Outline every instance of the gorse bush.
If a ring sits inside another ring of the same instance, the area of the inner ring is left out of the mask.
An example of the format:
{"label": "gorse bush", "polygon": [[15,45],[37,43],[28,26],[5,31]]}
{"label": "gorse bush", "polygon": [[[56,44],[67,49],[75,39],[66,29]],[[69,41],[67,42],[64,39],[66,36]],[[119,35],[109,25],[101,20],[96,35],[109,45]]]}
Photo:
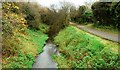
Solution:
{"label": "gorse bush", "polygon": [[[13,9],[17,9],[16,10],[20,8],[13,3],[3,3],[3,16],[2,20],[3,30],[2,29],[3,33],[3,36],[2,34],[3,40],[3,47],[2,51],[3,49],[3,54],[7,54],[8,58],[10,55],[15,55],[15,52],[18,52],[15,50],[18,50],[20,48],[15,46],[18,44],[12,43],[12,40],[14,42],[18,39],[14,37],[17,31],[18,32],[25,33],[25,29],[27,28],[26,22],[27,23],[25,19],[20,15],[16,14],[16,11],[14,14],[13,11],[14,13]],[[9,51],[10,54],[8,54]]]}
{"label": "gorse bush", "polygon": [[16,5],[14,4],[16,3],[10,2],[5,2],[7,3],[2,3],[2,9],[4,9],[4,12],[7,13],[11,12],[16,13],[19,11],[19,7]]}
{"label": "gorse bush", "polygon": [[[26,14],[21,12],[21,5],[20,7],[19,3],[11,2],[4,2],[2,5],[2,13],[3,11],[2,24],[3,29],[2,32],[2,67],[5,68],[32,68],[32,64],[34,63],[35,57],[36,56],[41,52],[42,52],[43,45],[45,44],[45,40],[47,40],[48,36],[42,33],[43,32],[47,32],[45,31],[49,28],[46,29],[47,26],[43,25],[40,27],[42,31],[42,32],[35,29],[36,30],[28,29],[28,22],[25,17]],[[36,21],[35,24],[37,24]]]}
{"label": "gorse bush", "polygon": [[22,15],[24,14],[20,13],[22,14],[18,14],[14,11],[12,10],[14,9],[19,10],[19,7],[14,4],[15,3],[9,2],[11,3],[5,3],[1,4],[4,6],[2,6],[3,16],[2,20],[3,28],[3,36],[11,36],[8,34],[12,34],[16,32],[22,32],[23,31],[24,33],[24,29],[25,30],[27,26],[26,23],[27,23],[25,19],[24,19]]}
{"label": "gorse bush", "polygon": [[[58,45],[59,51],[62,54],[59,56],[54,56],[55,61],[58,63],[58,67],[63,68],[63,67],[70,68],[109,68],[114,69],[119,67],[118,57],[118,53],[113,51],[110,49],[109,48],[110,45],[107,45],[107,46],[100,41],[102,41],[101,39],[97,37],[84,32],[84,31],[78,29],[72,26],[70,26],[66,28],[59,32],[59,33],[54,39],[55,43]],[[65,67],[64,63],[68,64]],[[116,45],[112,45],[113,47]],[[61,60],[58,59],[63,59]]]}

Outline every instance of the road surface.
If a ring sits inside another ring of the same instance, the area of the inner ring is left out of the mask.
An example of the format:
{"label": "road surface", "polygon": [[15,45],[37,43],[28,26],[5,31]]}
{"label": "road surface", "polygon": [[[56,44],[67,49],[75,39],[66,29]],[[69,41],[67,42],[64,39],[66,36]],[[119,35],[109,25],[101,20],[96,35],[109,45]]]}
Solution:
{"label": "road surface", "polygon": [[92,28],[82,25],[79,25],[75,23],[70,22],[71,25],[76,26],[76,27],[81,29],[85,31],[100,37],[105,39],[109,40],[120,43],[119,36],[120,38],[120,35],[118,34],[116,34],[105,32]]}

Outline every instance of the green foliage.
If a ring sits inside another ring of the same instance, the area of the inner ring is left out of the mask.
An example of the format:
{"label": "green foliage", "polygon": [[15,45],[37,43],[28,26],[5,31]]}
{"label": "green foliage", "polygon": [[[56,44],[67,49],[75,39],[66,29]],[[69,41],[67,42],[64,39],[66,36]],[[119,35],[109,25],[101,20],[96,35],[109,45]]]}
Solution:
{"label": "green foliage", "polygon": [[3,13],[2,24],[3,28],[2,33],[3,42],[3,46],[2,51],[3,49],[3,54],[8,57],[11,55],[16,55],[17,51],[15,50],[18,50],[20,47],[16,45],[18,44],[14,43],[13,42],[19,41],[18,40],[15,36],[16,33],[18,32],[25,33],[25,31],[27,27],[26,24],[25,26],[26,20],[19,14],[15,14],[17,13],[11,10],[11,9],[15,8],[19,9],[20,8],[13,3],[9,3],[5,2],[7,3],[3,3],[3,11],[2,9]]}
{"label": "green foliage", "polygon": [[92,23],[90,22],[94,23],[94,26],[99,27],[99,26],[104,27],[107,29],[110,29],[105,27],[108,26],[106,27],[111,27],[112,25],[112,29],[114,29],[118,30],[120,27],[119,28],[119,23],[120,13],[119,15],[120,9],[120,1],[118,2],[96,2],[92,4],[91,9],[87,8],[84,8],[87,6],[80,6],[79,9],[78,9],[72,13],[78,13],[73,15],[75,16],[70,18],[72,19],[71,20],[78,23],[85,24],[87,23],[85,22],[89,22]]}
{"label": "green foliage", "polygon": [[[92,5],[92,10],[94,14],[94,18],[95,17],[98,22],[99,20],[99,24],[102,25],[111,25],[109,24],[113,22],[112,21],[110,11],[110,7],[112,2],[97,2]],[[98,13],[98,11],[99,11],[99,12]]]}
{"label": "green foliage", "polygon": [[50,27],[44,23],[40,23],[39,28],[43,33],[47,33],[48,32]]}
{"label": "green foliage", "polygon": [[6,59],[3,60],[10,62],[4,66],[2,67],[9,68],[31,68],[33,63],[34,63],[34,59],[33,55],[29,54],[26,54],[26,55],[22,53],[21,54],[20,50],[18,56],[14,56],[10,58]]}
{"label": "green foliage", "polygon": [[111,8],[111,14],[113,15],[113,19],[114,23],[111,25],[118,27],[116,28],[120,29],[119,23],[120,13],[119,15],[120,9],[120,1],[118,2],[113,2],[113,4]]}
{"label": "green foliage", "polygon": [[[87,33],[72,26],[70,26],[66,28],[59,32],[59,33],[54,39],[55,43],[58,45],[59,51],[62,54],[59,56],[55,56],[54,58],[60,68],[65,66],[61,63],[65,63],[68,65],[64,67],[73,68],[104,68],[102,67],[107,68],[117,68],[119,67],[118,58],[119,60],[118,56],[118,52],[115,52],[108,48],[112,47],[110,46],[115,47],[115,45],[114,44],[108,45],[104,44],[103,39],[100,38]],[[64,60],[58,60],[62,58]]]}
{"label": "green foliage", "polygon": [[87,6],[82,5],[84,6],[80,6],[78,10],[79,11],[78,14],[80,16],[85,13],[86,7]]}
{"label": "green foliage", "polygon": [[47,35],[45,35],[40,31],[33,32],[35,31],[33,30],[28,30],[28,32],[30,36],[33,40],[32,41],[39,46],[37,49],[38,53],[37,51],[37,54],[43,51],[42,50],[42,49],[45,43],[45,39],[46,41],[48,39]]}
{"label": "green foliage", "polygon": [[36,3],[17,3],[20,8],[20,11],[25,14],[24,18],[26,19],[28,23],[27,23],[29,27],[40,29],[39,28],[41,21],[42,23],[41,16],[43,14],[44,10],[44,8],[40,6]]}
{"label": "green foliage", "polygon": [[[42,50],[46,40],[48,39],[47,35],[43,34],[44,31],[47,31],[48,27],[44,25],[43,25],[40,27],[42,31],[38,30],[32,30],[31,28],[31,30],[26,27],[28,26],[27,23],[28,23],[26,19],[25,18],[24,14],[21,12],[20,11],[21,9],[19,5],[18,7],[18,3],[10,2],[4,2],[2,5],[3,16],[2,21],[3,30],[2,31],[2,44],[3,42],[2,47],[2,67],[5,68],[32,68],[32,63],[33,65],[36,56],[41,52],[42,52]],[[34,11],[33,13],[35,13]]]}
{"label": "green foliage", "polygon": [[[35,59],[36,56],[40,53],[41,53],[46,40],[48,39],[47,35],[44,34],[40,31],[27,30],[27,34],[29,35],[24,35],[19,33],[15,35],[16,37],[19,41],[15,42],[17,41],[10,41],[13,43],[7,43],[10,44],[17,44],[13,46],[12,45],[8,45],[7,48],[8,49],[12,50],[8,52],[8,50],[4,50],[5,48],[3,47],[3,61],[5,61],[1,64],[3,64],[3,68],[32,68],[32,64],[34,63]],[[15,55],[12,55],[12,53],[15,53]],[[7,55],[10,55],[8,59]],[[5,51],[6,53],[5,55],[4,53]],[[14,40],[13,38],[12,40]],[[6,43],[5,45],[7,45]],[[12,48],[9,48],[10,47]],[[8,54],[9,53],[11,54]]]}
{"label": "green foliage", "polygon": [[[86,6],[83,5],[83,6],[80,6],[78,10],[74,12],[73,13],[77,13],[77,14],[74,14],[74,17],[71,17],[71,20],[75,22],[77,22],[81,24],[83,23],[84,24],[85,22],[93,22],[92,18],[93,19],[93,14],[92,11],[87,9]],[[72,13],[72,12],[71,13]]]}
{"label": "green foliage", "polygon": [[103,26],[111,26],[111,25],[115,28],[119,28],[118,23],[119,23],[118,19],[119,21],[119,16],[120,14],[117,13],[120,12],[119,8],[120,6],[119,7],[120,2],[96,2],[92,5],[92,9],[94,17],[94,21],[96,26],[102,25]]}

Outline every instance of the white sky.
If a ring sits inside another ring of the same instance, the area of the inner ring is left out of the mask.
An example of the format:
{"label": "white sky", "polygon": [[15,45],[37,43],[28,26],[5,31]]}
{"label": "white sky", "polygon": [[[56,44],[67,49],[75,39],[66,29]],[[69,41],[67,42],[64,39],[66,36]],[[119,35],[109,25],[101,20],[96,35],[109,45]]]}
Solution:
{"label": "white sky", "polygon": [[49,6],[52,4],[58,4],[59,2],[60,1],[64,1],[73,3],[74,5],[78,7],[80,5],[82,5],[86,2],[92,2],[97,0],[38,0],[36,1],[43,6],[51,7]]}
{"label": "white sky", "polygon": [[[10,1],[15,2],[13,1],[18,2],[29,2],[27,1],[32,2],[36,2],[42,5],[43,6],[49,7],[53,4],[58,5],[60,1],[64,1],[73,3],[76,7],[81,6],[79,5],[84,5],[85,2],[92,3],[96,1],[100,1],[98,0],[1,0],[4,2],[5,1],[12,2]],[[108,1],[109,0],[107,0],[107,1]]]}

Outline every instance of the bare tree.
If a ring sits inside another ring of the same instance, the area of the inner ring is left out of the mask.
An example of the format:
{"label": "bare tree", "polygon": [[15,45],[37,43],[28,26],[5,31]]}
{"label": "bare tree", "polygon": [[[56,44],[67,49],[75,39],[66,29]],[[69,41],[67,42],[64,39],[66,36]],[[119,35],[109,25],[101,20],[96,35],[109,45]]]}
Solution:
{"label": "bare tree", "polygon": [[52,25],[50,25],[50,29],[48,33],[48,34],[51,40],[52,39],[53,39],[56,34],[62,29],[66,27],[69,23],[69,15],[70,9],[72,6],[72,4],[68,2],[67,2],[63,1],[65,2],[60,2],[59,5],[59,9],[58,7],[57,9],[55,5],[52,5],[50,9],[49,16],[48,15],[49,18],[47,19],[50,19],[50,22],[47,23],[53,22],[52,23]]}

